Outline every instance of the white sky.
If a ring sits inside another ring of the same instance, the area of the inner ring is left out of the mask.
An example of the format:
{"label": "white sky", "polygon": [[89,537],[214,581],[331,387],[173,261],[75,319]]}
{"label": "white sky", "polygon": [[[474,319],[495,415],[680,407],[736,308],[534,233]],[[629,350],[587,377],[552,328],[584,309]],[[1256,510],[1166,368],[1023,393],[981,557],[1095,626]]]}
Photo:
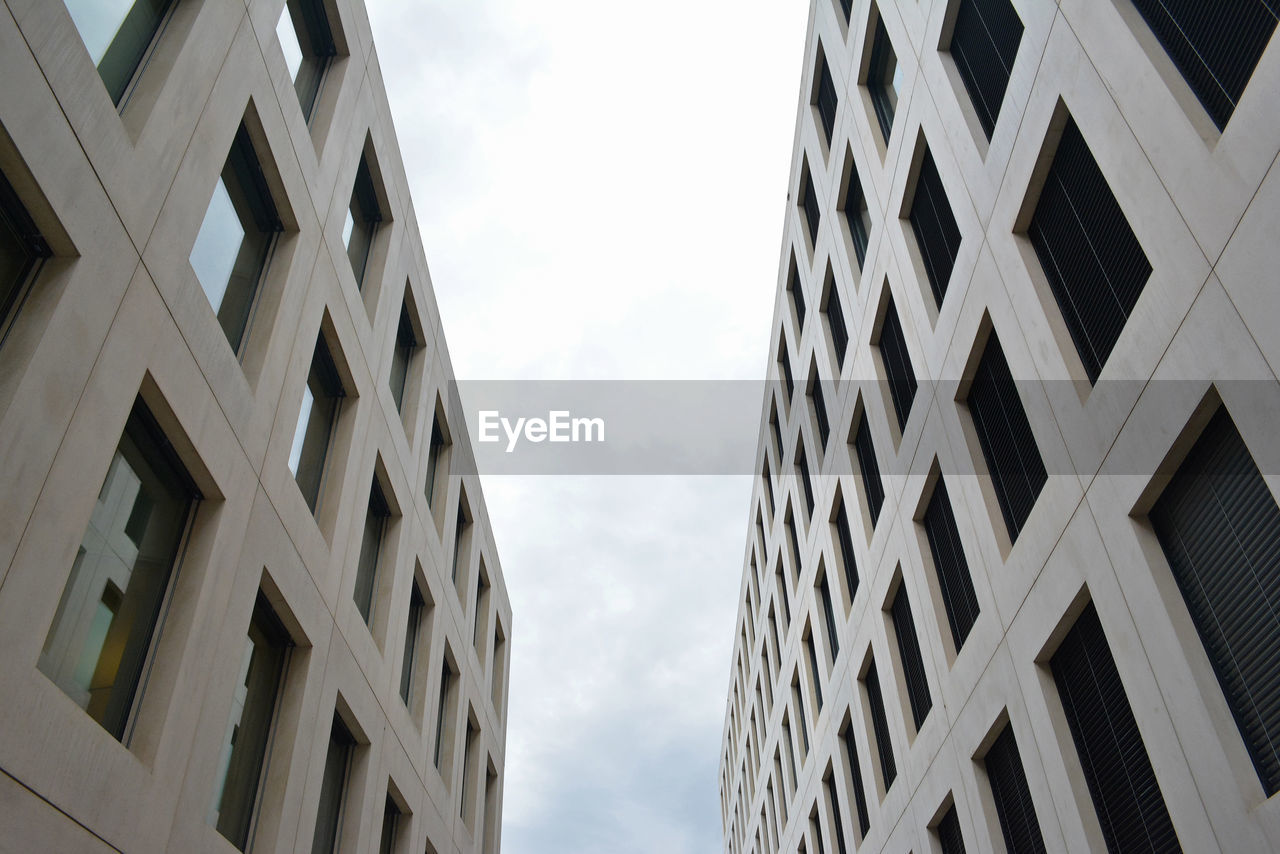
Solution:
{"label": "white sky", "polygon": [[[731,3],[726,0],[654,0],[641,4],[553,0],[368,0],[370,18],[456,374],[459,379],[762,379],[779,261],[808,3],[797,0]],[[717,771],[739,583],[748,528],[749,477],[485,477],[485,495],[514,612],[503,837],[506,854],[598,852],[711,852],[721,850]]]}

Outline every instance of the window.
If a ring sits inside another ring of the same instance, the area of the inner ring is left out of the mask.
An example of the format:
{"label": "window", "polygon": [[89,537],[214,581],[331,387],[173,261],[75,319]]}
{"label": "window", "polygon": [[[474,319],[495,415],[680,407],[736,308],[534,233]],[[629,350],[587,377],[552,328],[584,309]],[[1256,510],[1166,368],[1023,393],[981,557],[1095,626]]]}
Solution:
{"label": "window", "polygon": [[789,596],[785,581],[781,564],[779,562],[775,574],[775,585],[782,603],[783,627],[784,634],[788,629],[791,622],[791,614],[789,602]]}
{"label": "window", "polygon": [[888,389],[900,432],[905,429],[917,388],[917,383],[906,346],[903,330],[892,297],[890,295],[877,344],[886,375]]}
{"label": "window", "polygon": [[424,491],[428,506],[435,508],[435,495],[444,493],[448,476],[450,443],[441,420],[439,411],[434,414],[428,451],[426,483]]}
{"label": "window", "polygon": [[367,154],[361,156],[343,229],[343,240],[358,288],[362,289],[375,233],[383,215],[371,174]]}
{"label": "window", "polygon": [[312,846],[312,854],[333,854],[337,851],[347,783],[356,741],[336,713],[332,722],[321,783],[321,789]]}
{"label": "window", "polygon": [[401,813],[392,797],[388,794],[385,801],[383,819],[380,835],[379,854],[393,854],[397,840]]}
{"label": "window", "polygon": [[882,19],[877,8],[870,63],[866,82],[876,117],[886,145],[890,138],[897,104],[904,84],[903,71],[897,59]]}
{"label": "window", "polygon": [[838,290],[832,277],[829,282],[826,306],[823,311],[826,318],[832,344],[835,353],[838,368],[842,370],[849,343],[849,337],[841,303],[838,294]]}
{"label": "window", "polygon": [[[804,495],[806,511],[806,520],[811,519],[815,505],[813,488],[810,470],[808,464],[804,442],[802,438],[796,449],[796,463],[797,476],[800,481]],[[796,554],[798,571],[800,553],[797,547]]]}
{"label": "window", "polygon": [[216,829],[239,850],[246,849],[277,703],[277,695],[292,642],[264,596],[260,593],[255,604],[248,632],[248,643],[242,661],[240,681],[236,686],[219,765],[222,776],[215,801]]}
{"label": "window", "polygon": [[338,53],[323,0],[288,0],[277,26],[277,33],[304,117],[309,122],[327,70]]}
{"label": "window", "polygon": [[961,79],[972,102],[986,137],[990,139],[999,114],[1023,32],[1023,25],[1009,0],[960,0],[957,11],[949,49]]}
{"label": "window", "polygon": [[1280,653],[1280,509],[1225,408],[1218,409],[1150,513],[1151,522],[1268,798],[1280,790],[1280,669],[1274,667]]}
{"label": "window", "polygon": [[793,677],[792,687],[793,701],[797,723],[801,737],[802,749],[799,753],[802,768],[810,748],[808,732],[804,710],[801,697],[800,686],[798,677]]}
{"label": "window", "polygon": [[783,452],[783,441],[780,423],[780,417],[776,401],[771,403],[770,422],[770,426],[772,431],[776,454],[779,458]]}
{"label": "window", "polygon": [[1011,541],[1015,541],[1027,519],[1047,478],[1046,471],[1001,346],[993,331],[976,370],[967,398],[975,429]]}
{"label": "window", "polygon": [[1151,273],[1151,266],[1073,119],[1068,119],[1027,232],[1091,383],[1096,381]]}
{"label": "window", "polygon": [[472,824],[472,812],[471,807],[472,801],[471,782],[473,775],[472,765],[476,760],[476,751],[479,739],[479,731],[468,715],[464,745],[464,759],[462,773],[461,792],[459,814],[465,821],[469,828]]}
{"label": "window", "polygon": [[821,684],[821,675],[822,671],[813,637],[813,633],[809,631],[804,638],[808,656],[813,689],[814,711],[815,722],[821,712],[823,704],[823,696]]}
{"label": "window", "polygon": [[816,246],[821,216],[820,208],[811,174],[806,160],[804,164],[799,203],[803,211],[811,246]]}
{"label": "window", "polygon": [[418,664],[417,655],[428,609],[427,604],[415,579],[411,587],[399,690],[400,696],[406,706],[411,706],[411,699],[414,695]]}
{"label": "window", "polygon": [[784,337],[779,357],[779,362],[786,392],[786,405],[789,406],[794,394],[794,382],[790,364],[787,345]]}
{"label": "window", "polygon": [[787,290],[795,313],[797,330],[802,330],[804,325],[806,309],[802,286],[800,281],[797,267],[793,256],[791,260],[791,264],[788,279]]}
{"label": "window", "polygon": [[336,367],[322,336],[318,336],[300,408],[288,464],[308,506],[314,514],[317,509],[324,477],[326,460],[344,392]]}
{"label": "window", "polygon": [[469,549],[469,539],[471,522],[469,511],[465,503],[465,497],[460,499],[457,509],[451,573],[451,577],[456,587],[460,580],[460,568],[465,570]]}
{"label": "window", "polygon": [[818,62],[816,76],[816,83],[812,103],[816,108],[825,141],[829,147],[832,143],[834,129],[838,107],[838,95],[824,54],[820,46],[818,52]]}
{"label": "window", "polygon": [[[480,571],[477,576],[475,613],[473,623],[473,644],[482,667],[485,663],[484,658],[483,642],[487,635],[487,624],[490,600],[490,584],[482,555],[480,566]],[[748,609],[747,614],[749,622],[751,613]]]}
{"label": "window", "polygon": [[1052,657],[1051,668],[1109,852],[1144,850],[1159,851],[1179,850],[1177,838],[1159,786],[1094,605],[1090,602]]}
{"label": "window", "polygon": [[931,710],[932,703],[924,664],[905,585],[901,584],[897,592],[890,609],[914,725],[917,733]]}
{"label": "window", "polygon": [[838,0],[843,17],[846,24],[849,22],[852,10],[853,0]]}
{"label": "window", "polygon": [[456,687],[457,673],[450,664],[447,657],[443,660],[437,711],[437,722],[433,754],[433,762],[447,783],[449,779],[448,774],[452,751],[452,744],[446,744],[447,736],[451,738],[453,733],[452,709],[455,701],[454,695]]}
{"label": "window", "polygon": [[951,633],[957,652],[961,649],[979,614],[979,607],[952,508],[943,479],[940,475],[922,520],[925,530]]}
{"label": "window", "polygon": [[793,578],[799,574],[800,570],[800,564],[802,555],[801,546],[799,542],[793,513],[789,512],[784,519],[784,526],[787,532],[789,541],[791,547],[792,565],[792,574]]}
{"label": "window", "polygon": [[415,333],[407,304],[402,304],[395,345],[393,352],[389,384],[398,411],[403,414],[406,389],[410,366],[415,353],[421,346]]}
{"label": "window", "polygon": [[125,99],[131,84],[143,66],[154,42],[176,0],[116,0],[108,4],[91,0],[65,0],[69,12],[114,104],[119,107]]}
{"label": "window", "polygon": [[1213,5],[1212,10],[1195,3],[1172,3],[1159,0],[1132,0],[1219,130],[1225,128],[1274,31],[1280,11],[1273,0],[1237,0]]}
{"label": "window", "polygon": [[830,589],[830,585],[828,577],[825,573],[818,584],[818,590],[822,607],[831,659],[833,666],[839,652],[839,640],[836,617]]}
{"label": "window", "polygon": [[870,215],[867,200],[850,150],[846,155],[845,164],[845,179],[844,198],[842,209],[849,232],[859,270],[865,266],[865,262],[871,227]]}
{"label": "window", "polygon": [[953,802],[939,821],[935,828],[938,838],[942,854],[965,854],[966,851],[956,809]]}
{"label": "window", "polygon": [[491,692],[494,709],[500,720],[502,715],[502,698],[506,676],[506,638],[505,633],[500,622],[495,621],[493,660],[493,672],[491,678]]}
{"label": "window", "polygon": [[926,146],[922,159],[910,211],[908,217],[917,242],[933,297],[937,306],[942,305],[950,280],[961,241],[961,234],[930,150]]}
{"label": "window", "polygon": [[797,772],[794,755],[792,735],[789,722],[784,713],[782,728],[782,742],[784,751],[787,756],[788,762],[789,778],[791,786],[791,791],[794,792],[797,784]]}
{"label": "window", "polygon": [[353,597],[361,615],[367,625],[372,626],[372,609],[380,554],[387,526],[391,513],[377,478],[372,483],[365,518]]}
{"label": "window", "polygon": [[860,834],[864,839],[870,830],[870,822],[860,762],[857,750],[852,722],[847,725],[841,735],[845,750],[851,778],[856,811]]}
{"label": "window", "polygon": [[871,526],[874,528],[884,501],[884,490],[865,409],[854,437],[854,448],[858,463]]}
{"label": "window", "polygon": [[863,679],[871,715],[874,735],[879,759],[883,785],[886,791],[890,788],[896,777],[896,767],[876,664],[873,659]]}
{"label": "window", "polygon": [[14,315],[25,297],[27,289],[43,261],[51,255],[50,249],[7,180],[0,173],[0,339],[2,339],[10,318]]}
{"label": "window", "polygon": [[772,484],[767,459],[761,474],[766,500],[768,512],[772,515],[774,511],[775,502]]}
{"label": "window", "polygon": [[834,774],[830,772],[824,781],[825,793],[835,837],[837,854],[847,854],[848,850],[844,834],[838,795],[834,783]]}
{"label": "window", "polygon": [[238,353],[260,283],[277,234],[284,230],[247,129],[242,123],[237,132],[190,254],[190,263],[233,351]]}
{"label": "window", "polygon": [[[813,840],[816,854],[826,854],[823,838],[823,832],[819,820],[819,814],[816,802],[810,815],[810,835]],[[778,847],[774,845],[774,851]]]}
{"label": "window", "polygon": [[179,557],[181,544],[200,495],[146,406],[140,400],[134,404],[72,566],[39,660],[39,669],[116,739],[124,741],[161,611]]}
{"label": "window", "polygon": [[1043,854],[1046,850],[1011,725],[1006,724],[1003,730],[993,743],[983,760],[1006,849],[1011,851]]}
{"label": "window", "polygon": [[859,586],[859,580],[848,514],[849,508],[842,495],[839,505],[834,514],[834,523],[836,526],[838,544],[851,608]]}
{"label": "window", "polygon": [[816,365],[811,373],[808,397],[815,421],[819,438],[820,450],[825,449],[830,435],[830,428],[828,414],[822,388],[822,381],[816,370]]}

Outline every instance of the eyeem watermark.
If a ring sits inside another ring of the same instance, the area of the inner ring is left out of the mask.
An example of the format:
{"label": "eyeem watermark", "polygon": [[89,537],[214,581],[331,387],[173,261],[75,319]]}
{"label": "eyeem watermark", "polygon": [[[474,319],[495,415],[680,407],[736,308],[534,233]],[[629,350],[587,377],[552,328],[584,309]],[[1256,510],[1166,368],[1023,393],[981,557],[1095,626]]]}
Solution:
{"label": "eyeem watermark", "polygon": [[549,442],[556,443],[605,442],[605,422],[603,418],[572,417],[568,410],[551,410],[546,419],[538,417],[510,419],[502,416],[497,410],[482,410],[478,412],[479,420],[478,441],[484,443],[500,443],[503,439],[499,431],[506,436],[506,453],[512,453],[521,439],[533,443]]}

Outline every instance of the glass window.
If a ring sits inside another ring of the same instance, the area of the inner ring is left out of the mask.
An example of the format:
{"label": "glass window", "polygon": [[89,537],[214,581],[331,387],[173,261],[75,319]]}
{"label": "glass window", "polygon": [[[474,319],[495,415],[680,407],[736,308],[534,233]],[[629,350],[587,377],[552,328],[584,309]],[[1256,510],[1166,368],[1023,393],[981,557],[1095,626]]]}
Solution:
{"label": "glass window", "polygon": [[335,715],[331,728],[321,786],[321,790],[312,847],[313,854],[334,854],[337,850],[348,775],[354,751],[355,741],[342,721]]}
{"label": "glass window", "polygon": [[288,0],[277,26],[277,33],[304,117],[309,121],[328,68],[337,52],[328,18],[322,0]]}
{"label": "glass window", "polygon": [[69,0],[65,0],[69,12],[94,63],[115,104],[119,106],[176,0]]}
{"label": "glass window", "polygon": [[220,784],[215,798],[212,822],[225,838],[242,851],[246,848],[280,685],[291,643],[288,635],[264,597],[260,594],[255,605],[223,745],[219,769]]}
{"label": "glass window", "polygon": [[318,504],[330,440],[344,393],[335,367],[322,338],[318,338],[299,413],[289,464],[309,508],[314,512]]}
{"label": "glass window", "polygon": [[926,148],[922,158],[920,170],[908,218],[915,236],[935,303],[940,307],[945,297],[962,239],[961,234],[940,176],[930,150]]}
{"label": "glass window", "polygon": [[442,773],[445,769],[441,761],[447,757],[445,750],[445,743],[446,731],[452,731],[448,717],[451,696],[456,676],[447,659],[443,660],[437,714],[437,724],[433,755],[434,764]]}
{"label": "glass window", "polygon": [[283,229],[247,130],[240,125],[190,255],[190,262],[233,350],[239,350],[258,286],[276,234]]}
{"label": "glass window", "polygon": [[420,346],[416,339],[407,306],[402,304],[401,312],[393,355],[389,383],[398,411],[403,412],[404,398],[411,361],[416,350]]}
{"label": "glass window", "polygon": [[416,582],[411,587],[410,600],[400,682],[400,695],[405,704],[409,706],[414,686],[414,680],[417,663],[417,653],[426,605]]}
{"label": "glass window", "polygon": [[367,160],[362,156],[358,168],[351,198],[344,225],[343,236],[352,270],[358,287],[362,286],[369,256],[377,226],[383,218],[374,188]]}
{"label": "glass window", "polygon": [[434,498],[438,487],[437,482],[447,476],[448,469],[446,453],[447,445],[439,417],[437,414],[433,419],[432,430],[429,444],[425,493],[428,506],[434,506]]}
{"label": "glass window", "polygon": [[87,527],[39,659],[39,668],[117,739],[123,740],[165,595],[171,579],[187,523],[200,496],[145,406],[138,402],[134,406]]}
{"label": "glass window", "polygon": [[366,514],[358,563],[354,595],[354,599],[363,619],[367,625],[371,625],[373,599],[380,553],[390,511],[376,477],[372,484]]}
{"label": "glass window", "polygon": [[451,577],[456,586],[459,580],[459,570],[463,562],[463,555],[469,544],[466,539],[469,532],[470,523],[467,517],[467,512],[464,506],[460,501],[457,511]]}
{"label": "glass window", "polygon": [[864,266],[871,227],[870,216],[865,196],[858,173],[850,156],[847,160],[847,183],[843,210],[854,248],[859,270]]}
{"label": "glass window", "polygon": [[917,389],[917,382],[906,346],[904,333],[893,300],[890,296],[877,345],[885,370],[888,388],[900,432],[905,429]]}
{"label": "glass window", "polygon": [[890,137],[898,100],[903,84],[903,73],[882,20],[878,17],[873,39],[871,59],[867,82],[877,120],[886,143]]}
{"label": "glass window", "polygon": [[21,303],[28,285],[42,261],[50,255],[50,249],[41,236],[8,181],[0,174],[0,332],[2,332],[6,321]]}
{"label": "glass window", "polygon": [[949,50],[954,60],[961,79],[970,97],[986,137],[990,139],[999,114],[1023,32],[1023,25],[1009,0],[961,0],[958,6]]}
{"label": "glass window", "polygon": [[385,801],[383,821],[381,830],[379,850],[380,854],[390,854],[394,851],[398,834],[398,828],[401,812],[389,794]]}

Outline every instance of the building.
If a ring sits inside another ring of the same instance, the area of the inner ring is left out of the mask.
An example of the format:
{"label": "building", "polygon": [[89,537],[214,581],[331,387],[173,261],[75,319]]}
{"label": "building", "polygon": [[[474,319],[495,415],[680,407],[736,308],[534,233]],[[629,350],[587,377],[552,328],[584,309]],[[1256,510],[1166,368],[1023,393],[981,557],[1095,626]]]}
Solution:
{"label": "building", "polygon": [[852,851],[1274,851],[1280,846],[1280,513],[1277,266],[1280,262],[1280,44],[1271,38],[1278,12],[1272,2],[1161,3],[1150,0],[812,0],[756,472],[720,764],[725,851],[842,854]]}
{"label": "building", "polygon": [[512,614],[465,430],[449,423],[451,367],[365,10],[357,0],[147,0],[116,2],[7,0],[0,9],[0,320],[0,631],[1,635],[0,816],[6,851],[292,851],[495,852],[499,846]]}

